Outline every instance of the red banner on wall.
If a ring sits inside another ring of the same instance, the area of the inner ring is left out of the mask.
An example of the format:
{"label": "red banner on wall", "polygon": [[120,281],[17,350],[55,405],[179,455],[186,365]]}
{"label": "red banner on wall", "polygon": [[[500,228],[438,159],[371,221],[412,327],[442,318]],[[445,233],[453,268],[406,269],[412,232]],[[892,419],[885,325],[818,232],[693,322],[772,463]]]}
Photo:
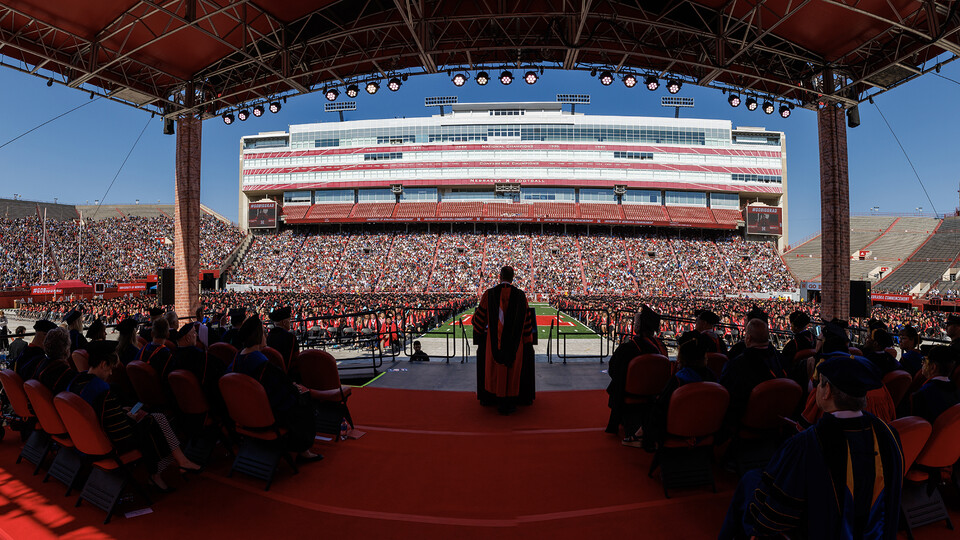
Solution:
{"label": "red banner on wall", "polygon": [[63,294],[63,290],[56,287],[57,286],[50,285],[46,286],[35,286],[31,287],[31,294],[35,295],[46,294]]}
{"label": "red banner on wall", "polygon": [[117,291],[120,292],[146,291],[146,283],[119,283],[117,286]]}
{"label": "red banner on wall", "polygon": [[874,301],[903,302],[908,303],[912,301],[912,297],[908,295],[904,295],[884,294],[873,293],[870,298]]}

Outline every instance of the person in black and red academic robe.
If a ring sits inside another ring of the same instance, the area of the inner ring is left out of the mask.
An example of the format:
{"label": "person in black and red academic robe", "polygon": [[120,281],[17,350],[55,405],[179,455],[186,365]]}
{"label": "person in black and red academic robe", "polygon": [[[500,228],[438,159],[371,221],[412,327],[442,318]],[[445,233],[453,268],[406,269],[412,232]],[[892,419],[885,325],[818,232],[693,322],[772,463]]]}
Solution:
{"label": "person in black and red academic robe", "polygon": [[513,285],[514,269],[508,265],[500,270],[500,284],[484,292],[472,319],[474,339],[477,344],[478,384],[478,397],[483,405],[496,403],[501,414],[509,414],[515,410],[520,399],[521,375],[525,363],[534,361],[533,352],[533,323],[525,293]]}
{"label": "person in black and red academic robe", "polygon": [[274,326],[267,335],[267,346],[268,346],[278,351],[283,359],[285,370],[289,373],[294,360],[299,353],[299,349],[296,337],[290,330],[291,316],[291,311],[290,307],[280,307],[273,310],[269,315],[270,320],[274,322]]}
{"label": "person in black and red academic robe", "polygon": [[704,342],[708,348],[707,351],[727,355],[727,347],[723,340],[719,337],[716,331],[716,326],[720,321],[720,316],[709,310],[705,309],[695,311],[696,319],[694,329],[684,333],[677,341],[679,343],[685,342],[691,339],[697,339],[698,334],[702,334],[709,339]]}

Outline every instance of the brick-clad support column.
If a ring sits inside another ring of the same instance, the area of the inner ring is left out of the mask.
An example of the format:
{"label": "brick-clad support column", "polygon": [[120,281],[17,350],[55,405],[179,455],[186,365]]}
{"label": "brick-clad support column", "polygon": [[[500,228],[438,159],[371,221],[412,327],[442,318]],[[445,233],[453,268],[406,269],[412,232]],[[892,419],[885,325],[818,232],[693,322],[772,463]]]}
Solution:
{"label": "brick-clad support column", "polygon": [[[820,155],[822,258],[821,264],[822,302],[821,310],[824,321],[836,317],[848,321],[850,288],[849,195],[848,162],[845,117],[844,110],[829,102],[818,110],[818,124]],[[828,89],[833,88],[833,74],[828,70],[823,75],[823,88]]]}
{"label": "brick-clad support column", "polygon": [[199,272],[200,196],[201,142],[202,124],[200,119],[191,113],[178,119],[176,129],[175,227],[174,234],[175,305],[178,316],[193,316],[199,304]]}

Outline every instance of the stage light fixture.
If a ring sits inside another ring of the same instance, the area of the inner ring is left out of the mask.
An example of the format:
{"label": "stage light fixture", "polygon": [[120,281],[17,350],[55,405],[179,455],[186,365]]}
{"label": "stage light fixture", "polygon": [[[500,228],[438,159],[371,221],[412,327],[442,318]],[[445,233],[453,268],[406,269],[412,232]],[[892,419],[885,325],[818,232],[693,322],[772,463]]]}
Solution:
{"label": "stage light fixture", "polygon": [[387,85],[389,90],[395,92],[399,90],[402,85],[401,80],[395,77],[389,80]]}
{"label": "stage light fixture", "polygon": [[785,119],[788,118],[791,114],[791,110],[789,106],[785,104],[784,104],[780,106],[779,111],[780,116]]}
{"label": "stage light fixture", "polygon": [[525,82],[530,85],[535,84],[538,80],[538,75],[535,71],[531,70],[525,73],[524,78]]}
{"label": "stage light fixture", "polygon": [[453,76],[452,81],[455,86],[460,87],[464,86],[467,81],[467,76],[462,73],[458,73]]}
{"label": "stage light fixture", "polygon": [[738,107],[741,103],[741,99],[738,95],[734,94],[731,94],[728,98],[727,100],[731,107]]}
{"label": "stage light fixture", "polygon": [[241,121],[245,121],[249,118],[250,114],[249,110],[243,109],[237,112],[237,118]]}
{"label": "stage light fixture", "polygon": [[499,78],[500,82],[504,85],[510,85],[513,81],[513,76],[511,72],[506,70],[501,73]]}
{"label": "stage light fixture", "polygon": [[612,73],[608,71],[604,71],[600,74],[599,79],[602,85],[607,86],[611,85],[614,80]]}
{"label": "stage light fixture", "polygon": [[476,79],[477,84],[482,86],[485,85],[489,82],[490,78],[488,73],[484,71],[480,71],[476,76],[475,81]]}
{"label": "stage light fixture", "polygon": [[234,115],[231,113],[224,113],[222,116],[223,122],[227,125],[231,125],[234,121]]}
{"label": "stage light fixture", "polygon": [[763,112],[766,114],[772,114],[774,111],[774,104],[768,101],[765,101],[762,107]]}
{"label": "stage light fixture", "polygon": [[260,117],[264,115],[265,110],[263,106],[258,104],[258,105],[254,106],[252,110],[252,112],[255,117]]}
{"label": "stage light fixture", "polygon": [[330,88],[325,90],[325,96],[328,101],[335,101],[339,96],[339,91],[335,88]]}
{"label": "stage light fixture", "polygon": [[375,81],[371,81],[366,84],[365,89],[367,93],[371,95],[376,94],[379,89],[379,84]]}
{"label": "stage light fixture", "polygon": [[672,80],[668,82],[667,89],[670,94],[675,94],[679,93],[679,92],[682,87],[682,82],[676,80]]}
{"label": "stage light fixture", "polygon": [[48,79],[47,84],[46,82],[47,87],[52,87],[54,83],[53,79],[51,78],[52,79]]}
{"label": "stage light fixture", "polygon": [[632,74],[628,74],[624,76],[623,81],[624,85],[628,88],[632,88],[636,86],[637,82],[638,82],[636,76]]}
{"label": "stage light fixture", "polygon": [[659,87],[659,82],[656,77],[651,75],[645,78],[645,85],[649,91],[656,91]]}
{"label": "stage light fixture", "polygon": [[357,85],[355,84],[350,84],[346,89],[346,93],[348,97],[352,99],[357,97],[359,93],[359,89]]}
{"label": "stage light fixture", "polygon": [[281,106],[280,102],[271,102],[269,106],[269,108],[270,112],[275,114],[279,112],[281,108]]}
{"label": "stage light fixture", "polygon": [[746,103],[745,101],[747,110],[752,111],[756,110],[758,106],[757,100],[751,97],[746,99]]}

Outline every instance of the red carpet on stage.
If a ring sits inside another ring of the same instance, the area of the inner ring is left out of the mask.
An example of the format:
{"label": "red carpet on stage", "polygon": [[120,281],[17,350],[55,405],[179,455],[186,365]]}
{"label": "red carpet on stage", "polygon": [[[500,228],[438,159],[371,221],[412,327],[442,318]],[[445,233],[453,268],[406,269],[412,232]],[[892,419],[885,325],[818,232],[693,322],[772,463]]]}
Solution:
{"label": "red carpet on stage", "polygon": [[[261,482],[239,475],[227,479],[229,459],[219,456],[203,475],[190,477],[188,482],[173,478],[178,491],[166,495],[154,494],[153,513],[132,518],[116,517],[109,525],[101,525],[105,514],[86,503],[74,509],[75,496],[63,497],[64,487],[55,481],[41,483],[42,476],[31,476],[32,464],[14,464],[20,446],[18,437],[11,431],[0,445],[0,534],[4,538],[127,538],[168,540],[177,534],[216,539],[261,538],[276,534],[318,537],[341,534],[351,538],[578,538],[591,537],[716,538],[736,480],[729,472],[717,471],[718,494],[707,488],[673,491],[671,500],[664,498],[659,480],[646,477],[652,454],[621,445],[616,437],[602,433],[608,413],[604,391],[540,392],[534,405],[507,417],[480,406],[472,393],[356,388],[349,404],[358,428],[366,433],[360,439],[322,445],[323,461],[304,465],[296,476],[284,465],[268,493]],[[917,539],[953,538],[953,532],[938,523],[914,531]],[[140,507],[139,499],[126,511]]]}

